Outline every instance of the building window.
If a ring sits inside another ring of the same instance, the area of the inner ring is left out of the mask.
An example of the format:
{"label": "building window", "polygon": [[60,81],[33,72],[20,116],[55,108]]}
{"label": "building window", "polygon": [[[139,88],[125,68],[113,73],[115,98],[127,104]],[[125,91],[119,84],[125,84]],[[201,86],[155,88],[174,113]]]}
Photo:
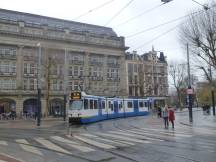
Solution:
{"label": "building window", "polygon": [[0,79],[0,89],[7,90],[12,90],[16,89],[16,80],[14,79]]}
{"label": "building window", "polygon": [[83,67],[81,65],[79,68],[79,75],[82,76],[83,76]]}
{"label": "building window", "polygon": [[32,63],[24,63],[24,74],[36,74],[37,72],[37,68],[36,64]]}
{"label": "building window", "polygon": [[78,66],[74,66],[74,76],[78,76]]}
{"label": "building window", "polygon": [[73,76],[73,67],[71,66],[69,66],[68,73],[69,76]]}
{"label": "building window", "polygon": [[16,57],[16,48],[10,47],[4,47],[0,46],[0,58],[1,56],[4,57]]}
{"label": "building window", "polygon": [[71,81],[68,82],[68,87],[71,92],[73,89],[73,82]]}

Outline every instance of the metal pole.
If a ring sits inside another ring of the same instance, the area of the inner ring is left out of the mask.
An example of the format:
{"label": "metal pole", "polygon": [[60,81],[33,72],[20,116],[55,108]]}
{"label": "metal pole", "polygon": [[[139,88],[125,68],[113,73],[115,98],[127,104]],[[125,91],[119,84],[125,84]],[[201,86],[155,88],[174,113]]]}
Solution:
{"label": "metal pole", "polygon": [[63,120],[66,121],[66,101],[67,103],[66,98],[66,94],[64,94],[64,107],[63,116]]}
{"label": "metal pole", "polygon": [[215,103],[214,90],[212,88],[211,92],[212,96],[212,102],[213,112],[214,117],[215,115]]}
{"label": "metal pole", "polygon": [[37,104],[38,108],[37,121],[37,126],[40,126],[41,120],[40,116],[41,118],[41,90],[42,89],[38,88],[38,97]]}
{"label": "metal pole", "polygon": [[37,77],[38,83],[38,88],[37,86],[38,93],[37,100],[38,98],[37,103],[38,108],[37,121],[37,126],[40,126],[41,120],[41,86],[40,81],[41,77],[40,79],[41,65],[41,47],[40,43],[38,44],[39,48],[38,63],[38,79]]}
{"label": "metal pole", "polygon": [[215,115],[215,99],[214,95],[213,82],[212,73],[211,66],[211,64],[209,68],[210,78],[211,89],[212,101],[212,105],[213,109],[212,109],[214,117]]}
{"label": "metal pole", "polygon": [[67,100],[66,96],[66,92],[67,78],[67,67],[66,69],[67,63],[67,52],[65,48],[64,62],[64,97],[63,112],[63,120],[66,121],[66,104]]}
{"label": "metal pole", "polygon": [[[188,73],[188,89],[191,89],[191,84],[190,71],[190,67],[189,52],[189,46],[187,42],[187,59]],[[188,105],[189,113],[189,121],[192,122],[193,122],[192,106],[193,103],[192,98],[192,94],[188,94],[189,101]]]}

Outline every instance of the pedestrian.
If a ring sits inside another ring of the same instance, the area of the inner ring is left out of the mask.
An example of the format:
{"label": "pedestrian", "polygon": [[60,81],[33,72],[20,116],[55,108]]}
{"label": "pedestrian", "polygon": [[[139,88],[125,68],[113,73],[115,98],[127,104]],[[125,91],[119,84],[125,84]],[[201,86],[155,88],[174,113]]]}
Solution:
{"label": "pedestrian", "polygon": [[167,105],[163,108],[162,112],[162,116],[164,120],[164,123],[165,129],[168,129],[169,125],[168,118],[168,109]]}
{"label": "pedestrian", "polygon": [[172,128],[174,129],[174,122],[175,118],[174,109],[170,107],[169,108],[169,120],[172,124]]}
{"label": "pedestrian", "polygon": [[161,118],[161,107],[158,107],[158,118]]}

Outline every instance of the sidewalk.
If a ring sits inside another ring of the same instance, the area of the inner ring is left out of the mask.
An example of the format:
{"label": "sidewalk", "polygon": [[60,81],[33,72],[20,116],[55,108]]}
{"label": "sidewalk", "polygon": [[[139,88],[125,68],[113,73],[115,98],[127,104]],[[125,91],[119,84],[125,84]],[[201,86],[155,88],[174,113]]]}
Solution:
{"label": "sidewalk", "polygon": [[55,126],[64,125],[62,124],[67,124],[67,118],[66,121],[63,121],[63,118],[57,118],[49,117],[47,118],[42,118],[40,124],[40,126],[37,126],[37,120],[31,119],[24,119],[8,120],[0,120],[0,128],[10,128],[27,129],[44,128],[50,128]]}
{"label": "sidewalk", "polygon": [[206,127],[216,129],[216,116],[213,116],[212,114],[212,110],[210,111],[211,113],[209,115],[205,113],[201,110],[202,111],[193,111],[193,121],[191,124],[189,121],[189,113],[187,111],[183,112],[187,115],[183,116],[177,116],[176,120],[178,123],[192,127]]}

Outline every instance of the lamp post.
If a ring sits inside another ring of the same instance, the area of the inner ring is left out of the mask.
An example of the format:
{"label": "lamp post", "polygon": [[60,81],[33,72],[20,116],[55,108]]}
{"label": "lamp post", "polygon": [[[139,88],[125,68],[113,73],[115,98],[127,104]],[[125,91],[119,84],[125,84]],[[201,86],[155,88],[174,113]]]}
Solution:
{"label": "lamp post", "polygon": [[64,62],[64,97],[63,112],[63,120],[66,121],[66,104],[67,100],[66,93],[67,79],[67,52],[65,48]]}
{"label": "lamp post", "polygon": [[39,47],[38,60],[38,68],[37,83],[38,81],[37,90],[37,106],[38,110],[37,115],[37,126],[40,126],[41,120],[41,85],[40,81],[41,77],[40,72],[41,74],[41,44],[39,43],[36,45]]}

